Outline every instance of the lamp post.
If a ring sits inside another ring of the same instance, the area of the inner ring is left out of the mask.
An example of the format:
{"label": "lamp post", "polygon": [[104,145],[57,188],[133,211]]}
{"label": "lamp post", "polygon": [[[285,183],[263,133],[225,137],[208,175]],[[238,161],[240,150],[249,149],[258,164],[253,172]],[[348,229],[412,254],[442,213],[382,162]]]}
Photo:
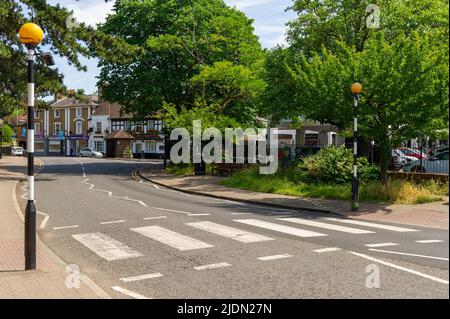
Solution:
{"label": "lamp post", "polygon": [[26,45],[28,52],[27,56],[28,68],[28,100],[27,123],[27,153],[28,167],[27,171],[28,179],[28,199],[25,214],[25,270],[31,270],[36,269],[36,208],[34,202],[34,66],[35,50],[36,46],[40,44],[44,38],[44,34],[41,28],[37,25],[33,23],[26,23],[20,28],[19,32],[20,42]]}
{"label": "lamp post", "polygon": [[353,167],[352,190],[352,198],[351,211],[359,211],[359,189],[358,168],[357,164],[358,146],[358,105],[361,93],[363,89],[362,85],[359,83],[354,83],[351,88],[352,93],[354,97],[354,107],[353,111],[354,115],[354,136],[353,159]]}

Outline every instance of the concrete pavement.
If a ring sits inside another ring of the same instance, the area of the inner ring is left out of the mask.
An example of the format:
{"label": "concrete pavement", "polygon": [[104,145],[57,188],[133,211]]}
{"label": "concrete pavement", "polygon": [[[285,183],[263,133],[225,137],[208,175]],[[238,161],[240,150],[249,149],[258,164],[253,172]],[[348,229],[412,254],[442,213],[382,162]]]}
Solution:
{"label": "concrete pavement", "polygon": [[167,187],[177,190],[199,195],[212,196],[223,199],[234,200],[257,204],[270,205],[291,209],[300,209],[319,212],[337,214],[344,217],[370,220],[384,222],[389,222],[441,229],[449,229],[449,202],[447,196],[446,201],[419,205],[400,205],[388,204],[388,205],[365,203],[361,203],[360,211],[355,213],[350,211],[350,203],[344,201],[297,197],[277,194],[262,193],[225,187],[217,184],[223,178],[214,176],[195,176],[179,177],[167,174],[149,167],[140,171],[140,176],[158,185]]}
{"label": "concrete pavement", "polygon": [[86,276],[75,278],[76,274],[68,272],[69,268],[65,263],[38,239],[37,244],[37,269],[33,271],[24,271],[24,232],[23,215],[16,199],[16,191],[18,180],[23,179],[23,173],[26,169],[23,158],[12,158],[4,156],[0,162],[0,196],[1,200],[0,215],[0,299],[21,299],[25,298],[38,299],[57,299],[108,298],[109,296]]}
{"label": "concrete pavement", "polygon": [[[328,214],[296,210],[280,209],[182,193],[132,177],[132,173],[148,165],[160,169],[161,163],[144,163],[72,158],[42,158],[47,165],[36,180],[37,208],[48,218],[40,234],[45,243],[67,263],[78,265],[82,274],[86,274],[114,298],[420,298],[448,298],[448,231],[443,230],[376,222],[363,223],[359,220],[334,219]],[[374,288],[366,281],[372,270],[380,275],[380,288]],[[23,184],[18,196],[27,191]],[[37,223],[42,223],[45,217],[41,214]],[[348,221],[360,223],[350,225]]]}

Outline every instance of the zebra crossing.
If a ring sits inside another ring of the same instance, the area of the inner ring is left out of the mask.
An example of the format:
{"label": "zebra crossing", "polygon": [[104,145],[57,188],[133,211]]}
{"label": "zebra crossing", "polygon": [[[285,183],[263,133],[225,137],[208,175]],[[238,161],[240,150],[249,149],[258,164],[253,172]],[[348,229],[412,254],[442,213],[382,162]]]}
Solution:
{"label": "zebra crossing", "polygon": [[[304,218],[274,218],[275,222],[248,218],[250,219],[235,219],[231,221],[237,225],[246,225],[258,230],[247,231],[239,228],[208,221],[190,222],[183,225],[187,230],[192,228],[230,240],[236,241],[243,244],[255,244],[261,242],[275,241],[275,238],[254,232],[260,230],[303,238],[330,236],[322,230],[329,230],[354,235],[375,234],[373,230],[343,226],[337,223],[354,224],[368,228],[381,229],[396,232],[411,232],[420,230],[381,224],[334,218],[323,218],[319,220],[331,221],[336,223],[330,223]],[[107,261],[121,260],[145,256],[144,254],[130,247],[103,233],[97,232],[93,233],[77,234],[71,236],[76,240],[96,254]],[[133,232],[141,235],[153,241],[180,251],[189,251],[214,248],[212,244],[160,226],[154,225],[128,229]],[[318,231],[309,230],[298,227],[289,226],[278,222],[288,223],[316,228]],[[390,243],[381,243],[365,246],[369,247],[382,247],[396,244]]]}

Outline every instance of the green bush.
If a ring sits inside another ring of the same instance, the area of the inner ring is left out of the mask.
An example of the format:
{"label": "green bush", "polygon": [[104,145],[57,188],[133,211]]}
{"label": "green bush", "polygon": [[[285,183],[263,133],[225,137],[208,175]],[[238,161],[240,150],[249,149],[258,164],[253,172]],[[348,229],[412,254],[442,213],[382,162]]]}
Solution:
{"label": "green bush", "polygon": [[[314,155],[303,158],[301,162],[297,165],[301,170],[305,171],[305,175],[308,180],[314,182],[322,182],[345,183],[349,182],[351,180],[353,173],[353,157],[352,150],[348,149],[343,146],[336,147],[334,146],[324,148]],[[371,165],[368,162],[366,158],[362,157],[358,159],[359,176],[361,181],[377,180],[379,176],[379,170],[377,166]]]}

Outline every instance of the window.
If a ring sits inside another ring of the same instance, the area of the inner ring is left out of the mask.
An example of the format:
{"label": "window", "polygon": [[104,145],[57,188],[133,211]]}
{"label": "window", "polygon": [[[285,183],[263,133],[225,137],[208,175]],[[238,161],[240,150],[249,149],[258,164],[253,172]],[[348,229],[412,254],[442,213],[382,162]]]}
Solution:
{"label": "window", "polygon": [[146,141],[146,146],[147,152],[151,153],[155,153],[156,151],[156,141],[152,140],[148,141]]}
{"label": "window", "polygon": [[39,118],[39,111],[37,110],[35,110],[35,116],[33,117],[38,118]]}
{"label": "window", "polygon": [[57,122],[56,121],[53,125],[53,135],[58,135],[61,130],[61,123]]}
{"label": "window", "polygon": [[148,122],[148,126],[150,131],[154,131],[161,132],[162,130],[162,121],[160,120],[151,120]]}
{"label": "window", "polygon": [[75,125],[76,131],[76,135],[81,135],[83,134],[82,129],[82,125],[84,124],[80,121],[78,121],[75,123],[76,127]]}
{"label": "window", "polygon": [[82,116],[82,108],[76,108],[76,114],[75,112],[76,118],[81,118]]}
{"label": "window", "polygon": [[102,131],[102,123],[100,122],[96,122],[96,133],[101,133]]}
{"label": "window", "polygon": [[100,152],[104,152],[105,150],[105,145],[104,141],[94,141],[94,147],[96,151]]}
{"label": "window", "polygon": [[55,109],[54,112],[54,118],[60,118],[60,110],[59,109]]}
{"label": "window", "polygon": [[34,128],[35,134],[39,134],[40,132],[40,123],[34,123]]}
{"label": "window", "polygon": [[136,133],[143,133],[143,126],[141,125],[136,125],[134,130],[135,130]]}

